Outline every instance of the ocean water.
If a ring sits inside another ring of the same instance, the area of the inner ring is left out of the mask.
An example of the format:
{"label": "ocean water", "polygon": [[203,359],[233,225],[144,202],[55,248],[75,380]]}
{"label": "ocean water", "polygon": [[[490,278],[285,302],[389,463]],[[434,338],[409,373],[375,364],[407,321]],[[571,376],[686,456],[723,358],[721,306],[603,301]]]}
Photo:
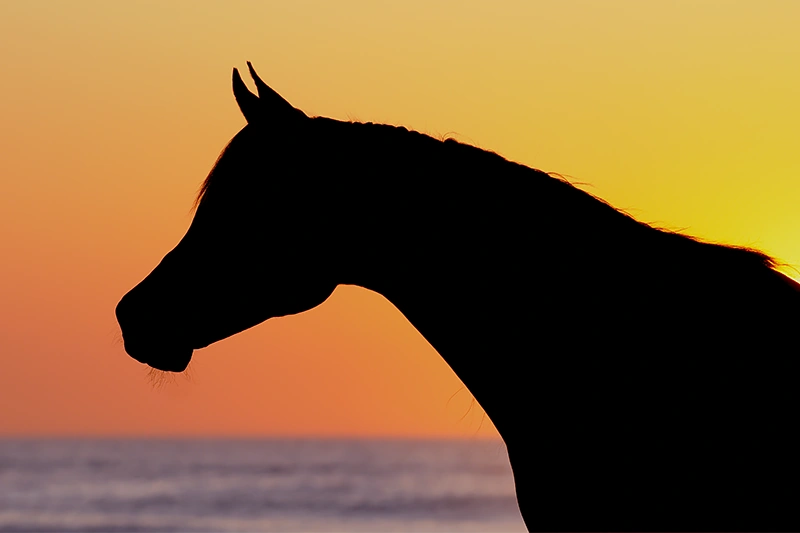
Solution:
{"label": "ocean water", "polygon": [[98,440],[32,440],[0,439],[0,531],[138,532],[243,531],[442,532],[475,531],[500,532],[525,531],[514,496],[513,481],[504,444],[498,441],[320,440],[215,440],[193,439],[147,440],[118,439]]}

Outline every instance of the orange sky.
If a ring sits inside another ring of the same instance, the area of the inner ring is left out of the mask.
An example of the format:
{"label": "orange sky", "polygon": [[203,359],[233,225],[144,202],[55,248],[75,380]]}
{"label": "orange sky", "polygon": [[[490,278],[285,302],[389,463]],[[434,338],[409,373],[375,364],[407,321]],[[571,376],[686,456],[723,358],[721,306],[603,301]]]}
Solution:
{"label": "orange sky", "polygon": [[353,287],[340,287],[326,304],[304,315],[271,321],[195,354],[191,381],[182,377],[154,389],[143,367],[123,353],[113,312],[118,299],[150,271],[189,227],[193,196],[225,143],[244,125],[230,90],[230,69],[251,60],[267,82],[307,114],[397,124],[435,135],[454,132],[457,139],[499,152],[510,159],[592,184],[587,189],[642,219],[716,241],[755,246],[800,266],[800,87],[799,2],[662,1],[456,2],[319,2],[0,2],[0,364],[0,434],[263,435],[383,435],[492,436],[494,429],[451,371],[412,326],[381,296]]}

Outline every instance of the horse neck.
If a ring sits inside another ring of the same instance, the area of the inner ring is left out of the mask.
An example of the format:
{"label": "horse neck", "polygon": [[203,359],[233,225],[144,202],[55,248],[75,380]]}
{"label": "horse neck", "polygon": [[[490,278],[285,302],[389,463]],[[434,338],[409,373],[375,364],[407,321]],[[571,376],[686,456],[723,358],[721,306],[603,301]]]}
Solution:
{"label": "horse neck", "polygon": [[504,167],[498,155],[475,153],[472,147],[449,145],[428,138],[419,140],[426,144],[418,148],[400,143],[372,144],[369,157],[348,161],[348,180],[334,200],[335,246],[330,254],[340,271],[339,283],[357,285],[380,293],[396,306],[440,354],[489,412],[493,394],[485,389],[486,377],[504,370],[493,361],[480,360],[474,356],[476,348],[489,343],[489,333],[481,326],[493,312],[495,283],[514,269],[523,270],[527,227],[523,222],[530,209],[521,207],[527,193],[525,183],[513,165]]}
{"label": "horse neck", "polygon": [[380,293],[389,298],[392,290],[402,290],[417,277],[424,274],[425,267],[456,259],[448,256],[455,241],[463,242],[459,202],[465,202],[465,191],[453,186],[453,172],[445,154],[441,154],[440,142],[416,133],[393,131],[384,126],[347,124],[347,126],[365,128],[367,132],[356,131],[357,138],[348,140],[346,144],[363,147],[360,153],[347,158],[346,168],[341,174],[347,176],[335,193],[329,220],[336,221],[331,234],[334,241],[341,283],[359,285]]}

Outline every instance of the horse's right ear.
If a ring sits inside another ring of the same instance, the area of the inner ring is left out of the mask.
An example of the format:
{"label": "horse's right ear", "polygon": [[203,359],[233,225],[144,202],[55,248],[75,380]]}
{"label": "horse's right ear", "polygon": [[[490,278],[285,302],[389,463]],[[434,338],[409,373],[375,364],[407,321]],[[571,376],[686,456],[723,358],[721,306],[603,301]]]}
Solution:
{"label": "horse's right ear", "polygon": [[233,68],[233,92],[241,111],[249,123],[278,121],[283,123],[292,122],[308,118],[303,112],[295,108],[272,89],[257,75],[249,60],[247,64],[258,91],[258,96],[250,92],[244,83],[237,69]]}

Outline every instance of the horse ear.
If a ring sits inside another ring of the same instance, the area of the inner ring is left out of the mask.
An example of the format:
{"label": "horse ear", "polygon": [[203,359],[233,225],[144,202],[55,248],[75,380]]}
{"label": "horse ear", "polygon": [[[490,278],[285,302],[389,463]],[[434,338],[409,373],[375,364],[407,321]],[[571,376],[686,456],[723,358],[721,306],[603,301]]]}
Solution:
{"label": "horse ear", "polygon": [[248,60],[247,65],[250,73],[255,83],[258,92],[258,96],[263,106],[267,109],[269,114],[292,116],[296,117],[298,116],[307,117],[303,112],[295,108],[287,101],[265,83],[258,75],[252,65]]}
{"label": "horse ear", "polygon": [[258,92],[258,96],[250,92],[244,83],[237,69],[233,68],[233,92],[241,111],[249,123],[259,122],[266,120],[294,120],[307,117],[303,112],[293,107],[275,91],[268,86],[256,73],[249,60],[247,63],[249,71],[255,82]]}
{"label": "horse ear", "polygon": [[262,114],[261,105],[258,97],[249,91],[242,79],[237,68],[234,67],[232,77],[233,92],[240,109],[249,124],[260,120]]}

